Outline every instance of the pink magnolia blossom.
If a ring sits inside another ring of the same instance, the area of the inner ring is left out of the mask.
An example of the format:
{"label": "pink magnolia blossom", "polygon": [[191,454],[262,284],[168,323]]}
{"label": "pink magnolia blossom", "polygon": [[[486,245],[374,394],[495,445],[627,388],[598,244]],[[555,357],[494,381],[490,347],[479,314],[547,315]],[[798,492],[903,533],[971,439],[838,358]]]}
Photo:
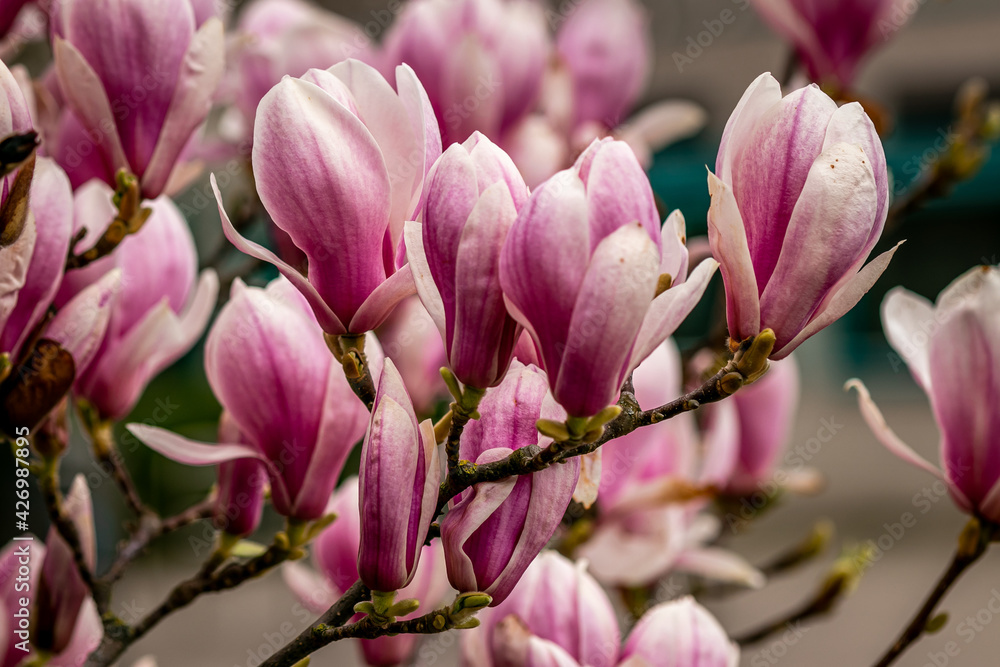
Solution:
{"label": "pink magnolia blossom", "polygon": [[236,28],[235,61],[228,83],[237,105],[251,129],[258,104],[270,89],[286,75],[300,78],[311,68],[324,69],[350,58],[367,61],[371,59],[371,41],[358,24],[302,0],[257,0],[247,4],[241,14]]}
{"label": "pink magnolia blossom", "polygon": [[397,91],[374,69],[356,60],[348,60],[325,70],[310,70],[301,78],[286,77],[264,97],[257,109],[252,156],[257,192],[274,222],[308,258],[308,276],[302,274],[265,248],[240,236],[226,215],[213,180],[226,237],[243,252],[275,265],[305,296],[325,332],[332,334],[363,333],[380,325],[399,301],[415,291],[410,268],[397,262],[404,221],[412,219],[420,204],[424,175],[442,151],[437,126],[420,82],[409,68],[401,65],[396,74]]}
{"label": "pink magnolia blossom", "polygon": [[520,633],[504,631],[502,624],[510,618],[516,618],[536,637],[556,645],[581,664],[593,667],[612,667],[617,663],[621,636],[615,611],[607,595],[594,578],[586,572],[586,562],[580,561],[575,563],[554,551],[543,551],[531,564],[505,601],[495,607],[484,610],[477,615],[481,622],[480,627],[462,632],[462,664],[466,667],[497,667],[512,650],[516,650]]}
{"label": "pink magnolia blossom", "polygon": [[888,208],[888,179],[883,148],[872,123],[858,103],[840,107],[814,84],[782,96],[778,82],[767,72],[752,82],[728,121],[719,149],[715,174],[709,173],[708,180],[712,201],[708,217],[709,236],[714,256],[719,260],[726,287],[729,333],[734,344],[771,327],[777,339],[772,358],[781,360],[805,340],[842,316],[859,301],[886,267],[896,249],[888,250],[862,269],[884,226]]}
{"label": "pink magnolia blossom", "polygon": [[418,422],[402,379],[391,360],[386,360],[380,379],[367,435],[362,448],[359,483],[361,514],[361,537],[358,567],[361,578],[371,590],[389,592],[404,588],[414,576],[429,527],[435,516],[441,473],[436,439],[431,421]]}
{"label": "pink magnolia blossom", "polygon": [[887,41],[889,37],[905,24],[913,12],[914,4],[908,0],[754,0],[753,4],[764,19],[774,30],[791,42],[805,65],[812,80],[820,84],[831,83],[846,89],[852,85],[861,62],[868,53]]}
{"label": "pink magnolia blossom", "polygon": [[[3,608],[4,617],[0,624],[4,631],[0,637],[0,666],[7,667],[24,664],[38,651],[43,651],[49,659],[45,663],[57,667],[73,667],[82,663],[88,654],[99,645],[103,632],[100,617],[86,585],[80,576],[71,550],[53,526],[49,532],[45,546],[36,540],[10,543],[0,554],[0,604]],[[65,499],[65,512],[78,531],[85,560],[92,571],[96,562],[96,542],[90,493],[84,476],[77,475]],[[27,598],[31,621],[28,632],[20,625],[18,611],[23,608],[21,598]],[[16,645],[29,638],[32,653],[26,653]],[[28,570],[28,582],[23,582],[16,574],[21,567]],[[29,585],[25,588],[18,585],[19,581]]]}
{"label": "pink magnolia blossom", "polygon": [[[86,370],[78,369],[75,392],[90,402],[105,419],[121,419],[130,412],[151,380],[190,349],[204,332],[216,301],[219,280],[210,268],[197,277],[197,256],[191,232],[177,207],[165,196],[148,203],[153,212],[139,232],[124,239],[112,254],[64,276],[55,304],[61,306],[113,269],[120,269],[120,284],[112,302],[110,321],[94,360]],[[86,228],[87,232],[74,250],[79,251],[92,246],[115,217],[111,188],[99,181],[91,181],[76,192],[74,199],[74,231]]]}
{"label": "pink magnolia blossom", "polygon": [[41,321],[54,298],[62,278],[73,225],[73,198],[69,182],[64,172],[49,158],[37,158],[29,196],[29,211],[28,218],[19,238],[11,245],[0,250],[0,352],[8,352],[15,358],[26,340]]}
{"label": "pink magnolia blossom", "polygon": [[[250,457],[264,462],[270,480],[273,506],[282,515],[305,521],[320,518],[348,454],[364,434],[369,415],[364,404],[355,396],[324,342],[322,331],[301,295],[285,279],[278,279],[265,289],[248,287],[239,281],[234,284],[230,300],[222,309],[209,334],[204,357],[209,384],[247,443],[223,442],[214,445],[194,442],[160,428],[136,424],[127,427],[136,437],[164,455],[190,465],[211,465]],[[368,346],[369,360],[376,375],[381,369],[381,353],[372,340]]]}
{"label": "pink magnolia blossom", "polygon": [[981,265],[962,275],[940,294],[935,304],[902,288],[892,289],[882,303],[882,322],[889,342],[907,364],[915,380],[927,394],[940,431],[940,468],[916,453],[894,433],[860,381],[852,380],[847,386],[857,388],[862,415],[880,442],[900,458],[929,472],[946,484],[954,501],[963,511],[995,522],[1000,521],[1000,414],[997,410],[1000,384],[1000,268]]}
{"label": "pink magnolia blossom", "polygon": [[384,72],[388,75],[393,66],[403,63],[409,64],[425,84],[430,101],[437,116],[445,144],[462,142],[477,130],[492,138],[498,137],[531,110],[538,97],[551,44],[543,11],[539,5],[525,0],[417,0],[407,4],[388,32],[381,55]]}
{"label": "pink magnolia blossom", "polygon": [[[573,458],[562,464],[523,476],[478,484],[456,496],[440,525],[450,583],[460,592],[479,591],[492,595],[492,607],[504,601],[535,557],[554,534],[572,497],[579,473],[579,458]],[[466,426],[461,443],[460,458],[480,464],[501,460],[516,449],[537,443],[546,447],[552,439],[539,436],[535,424],[539,418],[565,420],[565,412],[556,405],[547,390],[545,375],[535,367],[513,362],[502,383],[486,392],[478,408],[482,417]]]}
{"label": "pink magnolia blossom", "polygon": [[[574,417],[591,417],[616,400],[621,385],[630,372],[675,330],[699,300],[717,265],[712,259],[702,262],[687,281],[688,264],[682,216],[677,212],[661,227],[649,183],[630,148],[620,141],[595,141],[572,168],[558,173],[533,192],[512,227],[501,256],[500,281],[510,311],[533,338],[556,400]],[[671,288],[659,291],[666,284],[664,274],[670,277]]]}
{"label": "pink magnolia blossom", "polygon": [[740,661],[740,648],[728,636],[717,620],[691,597],[681,599],[656,605],[645,613],[632,630],[623,649],[621,667],[649,667],[662,664],[664,656],[670,656],[670,664],[676,667],[737,667]]}
{"label": "pink magnolia blossom", "polygon": [[589,123],[596,123],[608,130],[619,126],[645,90],[653,57],[653,50],[648,17],[642,6],[634,0],[584,0],[560,26],[557,35],[557,52],[568,70],[572,82],[574,127]]}
{"label": "pink magnolia blossom", "polygon": [[89,149],[102,156],[103,173],[99,176],[108,184],[114,184],[116,171],[124,168],[140,177],[143,196],[153,199],[162,193],[188,140],[207,115],[224,68],[224,47],[222,22],[214,16],[197,28],[195,12],[189,0],[62,0],[53,18],[53,52],[60,88],[89,141]]}
{"label": "pink magnolia blossom", "polygon": [[528,196],[528,190],[510,157],[477,130],[464,144],[453,144],[435,164],[428,176],[422,222],[408,222],[406,229],[407,254],[421,300],[435,321],[448,351],[449,367],[463,384],[479,388],[494,386],[500,382],[510,362],[521,328],[507,312],[499,279],[500,253],[508,232]]}
{"label": "pink magnolia blossom", "polygon": [[[358,578],[357,564],[361,537],[359,504],[358,479],[353,477],[344,482],[331,500],[326,513],[337,514],[337,519],[313,541],[312,554],[315,570],[297,562],[291,562],[283,565],[283,574],[287,584],[308,609],[318,614],[326,611]],[[403,620],[427,613],[443,601],[448,588],[440,542],[422,547],[419,565],[411,582],[397,593],[397,599],[416,599],[421,602],[417,611],[397,618]],[[410,633],[359,641],[366,664],[378,667],[405,664],[415,651],[419,637]]]}
{"label": "pink magnolia blossom", "polygon": [[768,372],[761,378],[738,392],[730,399],[737,412],[739,428],[739,455],[733,472],[726,486],[727,490],[734,493],[756,492],[758,484],[772,475],[779,457],[788,442],[796,413],[800,394],[799,370],[796,358],[792,355],[781,361],[770,363]]}

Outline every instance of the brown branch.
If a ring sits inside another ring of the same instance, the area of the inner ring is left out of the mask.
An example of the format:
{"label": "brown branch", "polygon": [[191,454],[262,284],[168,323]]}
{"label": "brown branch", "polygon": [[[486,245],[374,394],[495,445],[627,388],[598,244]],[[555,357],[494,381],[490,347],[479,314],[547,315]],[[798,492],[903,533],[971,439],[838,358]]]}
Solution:
{"label": "brown branch", "polygon": [[922,636],[938,605],[952,586],[970,566],[974,564],[987,550],[991,541],[1000,530],[996,525],[982,523],[974,517],[966,526],[959,540],[959,545],[951,563],[914,617],[896,641],[874,666],[877,667],[888,667],[907,650],[907,648]]}
{"label": "brown branch", "polygon": [[86,667],[108,667],[133,643],[142,637],[168,615],[190,604],[203,594],[218,592],[236,587],[248,580],[260,576],[286,560],[292,555],[294,549],[285,541],[276,540],[262,555],[244,562],[231,564],[214,573],[201,572],[196,576],[177,585],[162,603],[134,626],[123,625],[116,619],[112,622],[105,621],[105,635],[97,649],[87,658]]}
{"label": "brown branch", "polygon": [[146,515],[145,520],[141,522],[139,530],[121,545],[116,559],[105,574],[100,577],[99,584],[108,586],[119,580],[133,560],[143,553],[152,541],[160,537],[173,532],[196,521],[212,517],[215,509],[215,502],[212,497],[190,507],[177,515],[161,519],[152,515]]}
{"label": "brown branch", "polygon": [[100,419],[88,408],[83,410],[85,424],[91,436],[93,453],[98,463],[108,470],[119,488],[126,503],[133,512],[140,517],[140,524],[145,516],[155,516],[155,513],[144,505],[116,446],[112,434],[113,424],[109,421]]}
{"label": "brown branch", "polygon": [[344,625],[354,614],[354,606],[369,597],[371,591],[358,579],[346,593],[317,620],[264,663],[261,667],[275,667],[295,664],[337,638],[327,639],[332,630]]}

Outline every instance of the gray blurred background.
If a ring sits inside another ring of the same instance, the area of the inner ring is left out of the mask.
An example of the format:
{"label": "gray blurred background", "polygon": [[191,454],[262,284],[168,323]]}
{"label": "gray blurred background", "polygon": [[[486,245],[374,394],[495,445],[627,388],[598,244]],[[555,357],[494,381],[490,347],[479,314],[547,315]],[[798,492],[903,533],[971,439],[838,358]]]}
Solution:
{"label": "gray blurred background", "polygon": [[[931,460],[936,460],[937,432],[925,399],[904,368],[895,364],[882,334],[876,309],[885,291],[898,283],[932,298],[949,282],[975,264],[1000,262],[1000,160],[992,159],[974,180],[960,185],[949,200],[929,204],[881,242],[877,252],[903,238],[909,239],[875,289],[848,317],[808,342],[799,355],[804,376],[802,400],[791,446],[801,446],[816,435],[824,418],[843,427],[808,460],[826,479],[825,491],[812,498],[789,498],[738,536],[727,536],[723,542],[755,562],[762,562],[802,537],[818,518],[829,518],[838,526],[834,545],[824,558],[770,584],[764,591],[739,594],[709,605],[732,635],[738,635],[797,606],[811,594],[841,547],[881,538],[890,546],[868,572],[855,593],[831,617],[808,622],[798,633],[745,649],[742,666],[772,665],[830,667],[869,665],[894,639],[947,563],[964,520],[947,497],[927,506],[914,498],[931,487],[932,478],[887,454],[861,422],[853,396],[841,391],[847,378],[862,377],[900,436]],[[745,0],[679,0],[647,3],[657,46],[655,69],[647,102],[679,96],[697,101],[710,111],[710,125],[701,135],[659,154],[651,174],[655,189],[670,208],[679,207],[686,213],[691,237],[704,232],[708,201],[704,165],[713,165],[720,129],[748,83],[764,70],[781,74],[789,48],[772,35]],[[917,15],[866,63],[856,89],[897,114],[896,131],[884,141],[890,165],[897,169],[920,156],[951,123],[951,97],[970,75],[981,75],[1000,95],[1000,3],[995,0],[912,0]],[[254,666],[310,622],[276,574],[224,594],[200,599],[189,611],[171,616],[129,652],[121,664],[129,665],[142,654],[157,655],[160,666]],[[921,640],[897,665],[987,667],[1000,664],[1000,622],[988,608],[991,599],[1000,600],[1000,550],[995,549],[958,584],[943,606],[952,619],[938,634]],[[194,571],[201,530],[190,529],[143,559],[115,596],[114,610],[125,617],[149,611],[179,578]],[[142,421],[163,400],[179,404],[170,422],[187,434],[211,438],[217,406],[203,388],[192,388],[181,379],[201,373],[199,348],[148,390],[133,419]],[[164,511],[175,511],[198,500],[213,477],[209,471],[184,468],[141,450],[126,453],[142,491]],[[738,17],[681,73],[672,56],[728,8]],[[101,506],[97,522],[106,548],[110,548],[123,513],[108,484],[96,489]],[[417,665],[456,665],[453,636],[432,638],[418,655]],[[365,23],[387,6],[386,0],[323,2],[329,8]],[[354,646],[333,646],[313,658],[316,666],[356,664]],[[681,335],[681,345],[702,330],[709,314],[703,311]],[[917,523],[900,534],[893,526],[906,511],[917,515]],[[94,470],[78,447],[67,469]],[[981,631],[963,632],[978,613]],[[944,654],[948,642],[956,643],[958,655]],[[263,526],[265,536],[276,527],[273,517]]]}

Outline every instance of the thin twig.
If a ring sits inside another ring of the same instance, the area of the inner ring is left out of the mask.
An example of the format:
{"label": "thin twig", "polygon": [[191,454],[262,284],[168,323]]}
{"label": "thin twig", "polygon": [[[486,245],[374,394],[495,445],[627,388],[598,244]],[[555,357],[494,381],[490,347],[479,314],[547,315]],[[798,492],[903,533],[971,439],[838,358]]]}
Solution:
{"label": "thin twig", "polygon": [[101,576],[99,580],[102,585],[109,585],[120,579],[133,560],[143,553],[152,541],[162,536],[173,532],[198,520],[209,518],[213,515],[215,507],[215,500],[210,498],[190,507],[177,515],[154,521],[146,521],[141,525],[139,530],[123,543],[114,562],[105,574]]}
{"label": "thin twig", "polygon": [[288,544],[277,541],[259,556],[241,563],[233,563],[214,573],[207,575],[202,573],[177,585],[162,603],[134,626],[105,623],[105,635],[97,649],[87,658],[86,667],[106,667],[114,662],[129,646],[147,633],[168,615],[190,604],[203,594],[222,591],[233,588],[252,578],[260,576],[286,560],[293,553]]}
{"label": "thin twig", "polygon": [[877,667],[888,667],[907,650],[907,648],[923,635],[938,605],[952,586],[970,566],[974,564],[987,550],[991,541],[998,531],[998,527],[991,524],[985,524],[974,518],[966,526],[959,540],[959,545],[951,563],[914,617],[896,641],[874,666]]}
{"label": "thin twig", "polygon": [[110,421],[100,420],[92,421],[87,419],[87,427],[91,436],[94,455],[98,462],[108,470],[118,486],[127,505],[141,519],[145,516],[155,514],[144,505],[116,446],[112,434],[113,425]]}

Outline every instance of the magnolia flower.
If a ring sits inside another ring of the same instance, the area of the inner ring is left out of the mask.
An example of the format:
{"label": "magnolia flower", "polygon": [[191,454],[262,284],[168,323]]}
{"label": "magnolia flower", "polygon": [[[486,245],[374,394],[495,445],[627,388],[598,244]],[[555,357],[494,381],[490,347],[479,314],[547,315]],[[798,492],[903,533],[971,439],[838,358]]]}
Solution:
{"label": "magnolia flower", "polygon": [[389,592],[404,588],[414,576],[429,527],[435,516],[441,474],[436,440],[431,419],[418,423],[407,391],[391,360],[386,360],[379,382],[367,436],[362,447],[360,470],[361,539],[358,566],[361,579],[374,591]]}
{"label": "magnolia flower", "polygon": [[194,10],[189,0],[65,0],[55,4],[53,48],[56,72],[63,95],[89,139],[88,148],[102,155],[103,180],[113,186],[118,169],[126,169],[140,178],[142,194],[149,199],[161,195],[190,136],[206,117],[224,68],[224,47],[222,22],[215,16],[197,28]]}
{"label": "magnolia flower", "polygon": [[[80,577],[72,550],[53,526],[49,532],[44,546],[36,540],[12,542],[0,554],[0,604],[3,608],[4,619],[0,623],[5,629],[0,638],[0,665],[7,667],[23,664],[38,652],[48,658],[44,663],[56,667],[71,667],[82,664],[88,654],[99,645],[103,632],[100,618],[87,586]],[[84,476],[76,475],[64,502],[65,513],[77,529],[85,561],[92,571],[96,562],[96,542],[90,493]],[[21,622],[20,609],[30,609],[30,625]],[[30,638],[31,653],[26,653],[17,645]],[[28,573],[27,581],[16,575],[19,571]]]}
{"label": "magnolia flower", "polygon": [[494,386],[500,382],[510,362],[521,329],[506,311],[498,275],[501,249],[511,226],[528,197],[528,190],[510,158],[484,135],[476,132],[463,144],[453,144],[435,164],[428,176],[422,222],[408,222],[406,229],[407,253],[421,300],[434,320],[446,345],[451,370],[464,385],[480,388]]}
{"label": "magnolia flower", "polygon": [[235,61],[229,82],[238,107],[251,128],[258,104],[268,91],[285,76],[301,77],[311,68],[324,69],[349,58],[355,58],[364,61],[370,60],[371,41],[358,24],[302,0],[256,0],[247,4],[240,15],[236,31]]}
{"label": "magnolia flower", "polygon": [[[480,591],[492,596],[491,606],[501,605],[533,560],[554,534],[572,497],[579,473],[579,458],[572,458],[565,463],[523,476],[478,484],[456,496],[441,523],[441,536],[444,546],[449,578],[454,588],[461,592]],[[545,448],[552,438],[540,437],[535,425],[539,418],[565,419],[565,412],[556,405],[547,391],[544,373],[533,367],[514,362],[500,385],[487,391],[479,405],[480,419],[470,422],[462,436],[460,458],[480,464],[501,460],[516,449],[537,443]]]}
{"label": "magnolia flower", "polygon": [[324,331],[332,335],[367,332],[382,323],[400,300],[415,292],[409,266],[398,267],[397,256],[404,224],[419,207],[425,173],[442,151],[437,126],[420,82],[409,68],[402,65],[396,72],[397,93],[374,68],[352,59],[324,70],[310,70],[301,79],[286,77],[267,94],[257,108],[252,159],[256,186],[262,202],[275,223],[309,259],[307,277],[261,246],[240,236],[226,215],[214,179],[213,183],[226,236],[241,251],[275,265],[305,296]]}
{"label": "magnolia flower", "polygon": [[555,644],[581,664],[593,667],[613,667],[617,662],[621,638],[615,611],[607,595],[594,578],[586,572],[586,561],[573,562],[554,551],[543,551],[531,564],[505,601],[478,614],[481,624],[478,628],[461,632],[462,664],[466,667],[496,667],[504,662],[503,658],[516,649],[522,633],[505,630],[503,624],[510,624],[513,617],[535,637]]}
{"label": "magnolia flower", "polygon": [[[600,482],[598,519],[592,537],[578,549],[579,556],[589,561],[592,574],[605,583],[628,586],[646,585],[673,571],[683,571],[755,587],[763,584],[762,575],[737,554],[709,545],[721,530],[719,521],[703,511],[712,488],[723,485],[730,477],[738,457],[738,424],[735,411],[728,401],[720,403],[704,440],[700,444],[693,415],[689,413],[638,430],[602,445],[603,458]],[[637,399],[642,407],[655,407],[675,398],[681,393],[680,355],[672,341],[656,349],[634,372],[633,379]]]}
{"label": "magnolia flower", "polygon": [[797,53],[806,66],[812,80],[819,83],[831,83],[847,90],[853,83],[859,64],[870,51],[887,41],[889,37],[907,22],[914,9],[914,4],[909,0],[852,0],[837,2],[817,2],[813,0],[753,0],[754,6],[771,27],[794,45]]}
{"label": "magnolia flower", "polygon": [[[6,248],[0,247],[0,269],[4,277],[0,281],[0,352],[7,352],[15,359],[26,340],[41,321],[50,307],[61,282],[73,225],[73,196],[67,176],[52,160],[37,157],[29,195],[29,213],[19,238]],[[7,181],[4,191],[9,191],[11,181]],[[0,78],[5,70],[0,69]]]}
{"label": "magnolia flower", "polygon": [[798,365],[793,354],[781,362],[770,362],[768,372],[760,379],[736,393],[729,399],[735,408],[738,419],[738,459],[726,487],[727,491],[735,493],[746,493],[756,491],[758,484],[772,475],[779,456],[787,444],[796,413],[800,394]]}
{"label": "magnolia flower", "polygon": [[902,288],[893,288],[882,303],[882,321],[888,341],[907,364],[915,380],[927,394],[941,433],[939,468],[916,453],[893,432],[861,382],[853,379],[847,386],[857,389],[862,415],[879,441],[900,458],[929,472],[946,484],[954,501],[963,511],[996,522],[1000,521],[1000,414],[997,410],[997,398],[1000,394],[1000,268],[982,265],[967,272],[942,291],[935,304]]}
{"label": "magnolia flower", "polygon": [[[121,419],[131,411],[149,382],[160,372],[186,353],[201,336],[213,311],[218,291],[218,278],[211,268],[197,276],[197,254],[191,233],[183,216],[171,200],[162,196],[148,204],[153,212],[138,233],[126,237],[113,253],[65,276],[55,302],[61,306],[113,269],[120,269],[120,284],[111,306],[111,318],[94,360],[86,369],[78,369],[75,392],[90,402],[105,419]],[[74,231],[86,228],[87,232],[75,249],[90,248],[116,216],[111,189],[100,181],[91,181],[76,192],[74,199]]]}
{"label": "magnolia flower", "polygon": [[643,7],[633,0],[586,0],[579,5],[560,26],[557,36],[557,53],[568,70],[572,82],[574,127],[589,123],[595,123],[607,129],[619,126],[645,90],[652,61],[652,46],[649,28],[649,20]]}
{"label": "magnolia flower", "polygon": [[406,4],[387,34],[381,56],[384,71],[388,77],[392,67],[404,63],[409,64],[425,84],[446,145],[464,141],[475,130],[495,139],[530,111],[539,95],[548,54],[551,47],[545,17],[541,6],[526,0],[417,0]]}
{"label": "magnolia flower", "polygon": [[683,217],[676,211],[661,228],[649,183],[630,148],[620,141],[595,141],[572,168],[558,173],[534,191],[515,221],[501,255],[500,280],[510,313],[532,336],[556,400],[574,417],[591,417],[616,400],[626,376],[678,327],[700,298],[717,265],[713,260],[703,261],[686,281],[688,266]]}
{"label": "magnolia flower", "polygon": [[[331,500],[326,513],[336,515],[337,519],[314,540],[312,550],[313,570],[297,562],[286,563],[282,568],[285,582],[308,609],[318,614],[325,612],[358,578],[357,564],[361,537],[359,504],[358,479],[353,477],[344,482]],[[424,614],[435,608],[444,598],[448,588],[440,542],[436,541],[422,548],[419,565],[411,582],[397,593],[400,599],[417,599],[421,604],[418,609],[396,619],[404,620]],[[405,664],[415,651],[419,636],[411,633],[359,641],[363,656],[368,665],[384,666]]]}
{"label": "magnolia flower", "polygon": [[782,97],[778,82],[767,72],[752,82],[728,121],[720,146],[715,174],[709,173],[708,180],[712,201],[708,216],[709,237],[714,256],[719,260],[726,289],[729,332],[733,345],[770,327],[778,338],[771,358],[781,360],[805,340],[842,316],[859,301],[886,267],[896,248],[884,253],[862,269],[885,224],[888,207],[888,178],[883,150],[872,123],[857,102],[839,107],[814,84]]}
{"label": "magnolia flower", "polygon": [[740,648],[728,636],[717,620],[703,607],[692,598],[686,597],[681,599],[656,605],[644,614],[632,630],[623,649],[621,667],[649,667],[663,663],[663,656],[670,656],[671,664],[680,667],[737,667],[740,660]]}
{"label": "magnolia flower", "polygon": [[[322,332],[303,298],[288,281],[277,279],[265,289],[249,287],[236,280],[228,303],[224,306],[209,333],[205,353],[205,366],[210,386],[236,426],[243,442],[197,443],[160,428],[137,424],[127,426],[136,437],[167,457],[189,465],[212,465],[248,457],[262,461],[270,478],[272,504],[281,515],[304,521],[321,517],[346,458],[365,432],[369,414],[365,406],[354,394],[323,340]],[[367,353],[375,375],[381,368],[381,353],[372,339]]]}

